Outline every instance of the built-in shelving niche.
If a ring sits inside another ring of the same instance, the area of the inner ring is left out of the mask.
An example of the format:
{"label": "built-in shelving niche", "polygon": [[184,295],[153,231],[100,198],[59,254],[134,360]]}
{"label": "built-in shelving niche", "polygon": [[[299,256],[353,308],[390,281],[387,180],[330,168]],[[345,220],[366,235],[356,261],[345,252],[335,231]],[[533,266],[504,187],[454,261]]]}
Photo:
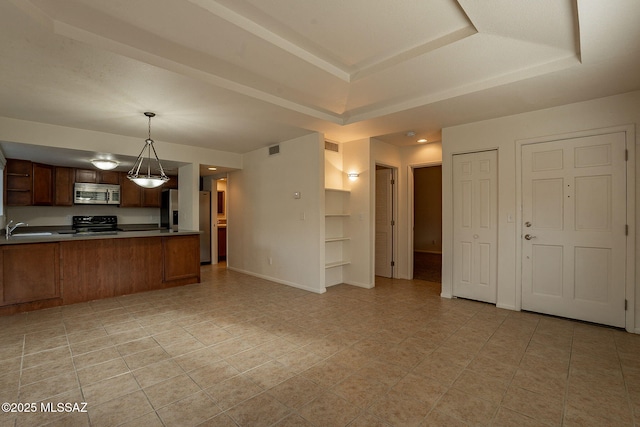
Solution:
{"label": "built-in shelving niche", "polygon": [[344,273],[343,268],[350,263],[350,249],[349,224],[350,212],[349,208],[350,202],[350,192],[346,190],[327,188],[325,190],[325,286],[332,286],[344,282]]}

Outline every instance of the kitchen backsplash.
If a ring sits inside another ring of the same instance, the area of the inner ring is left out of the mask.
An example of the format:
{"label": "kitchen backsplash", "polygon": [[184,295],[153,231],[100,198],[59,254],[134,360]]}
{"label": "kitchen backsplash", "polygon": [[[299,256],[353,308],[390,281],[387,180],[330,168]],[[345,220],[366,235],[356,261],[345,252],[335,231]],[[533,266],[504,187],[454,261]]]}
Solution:
{"label": "kitchen backsplash", "polygon": [[71,218],[75,215],[116,215],[118,219],[118,224],[149,224],[160,223],[160,208],[120,208],[116,206],[111,206],[101,205],[97,206],[87,205],[76,205],[71,207],[27,206],[11,206],[5,207],[5,221],[13,220],[27,223],[32,226],[71,225]]}

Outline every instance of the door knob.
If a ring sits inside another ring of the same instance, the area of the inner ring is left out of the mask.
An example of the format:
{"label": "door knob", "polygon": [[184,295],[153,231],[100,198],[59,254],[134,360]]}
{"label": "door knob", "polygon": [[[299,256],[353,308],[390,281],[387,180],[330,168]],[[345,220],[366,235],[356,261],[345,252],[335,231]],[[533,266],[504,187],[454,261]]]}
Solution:
{"label": "door knob", "polygon": [[523,237],[527,240],[530,240],[536,237],[537,236],[529,235],[531,234],[527,234]]}
{"label": "door knob", "polygon": [[531,227],[532,223],[531,225],[531,222],[527,221],[526,223],[525,221],[525,226],[527,227]]}

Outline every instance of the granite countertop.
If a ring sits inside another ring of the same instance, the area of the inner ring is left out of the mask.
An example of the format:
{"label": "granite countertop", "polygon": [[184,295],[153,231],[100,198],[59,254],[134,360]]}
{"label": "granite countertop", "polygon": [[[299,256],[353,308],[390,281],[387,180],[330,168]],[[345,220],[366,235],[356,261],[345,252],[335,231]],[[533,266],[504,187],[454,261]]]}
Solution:
{"label": "granite countertop", "polygon": [[20,227],[14,231],[12,235],[7,239],[3,232],[0,237],[0,245],[31,243],[41,243],[65,241],[124,238],[173,236],[199,234],[202,232],[195,230],[188,230],[174,231],[160,228],[156,225],[138,224],[130,225],[118,225],[119,231],[104,233],[85,234],[79,233],[75,233],[70,226],[48,226]]}

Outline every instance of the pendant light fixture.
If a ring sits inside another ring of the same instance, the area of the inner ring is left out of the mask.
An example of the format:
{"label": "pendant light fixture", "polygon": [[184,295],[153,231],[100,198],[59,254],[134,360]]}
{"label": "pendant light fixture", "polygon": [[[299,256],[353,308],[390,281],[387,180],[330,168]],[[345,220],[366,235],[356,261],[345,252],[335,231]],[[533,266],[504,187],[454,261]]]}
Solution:
{"label": "pendant light fixture", "polygon": [[[145,112],[144,114],[148,119],[148,137],[145,142],[144,146],[132,168],[128,173],[127,177],[138,185],[145,188],[156,188],[168,181],[169,177],[165,173],[163,169],[154,147],[154,142],[151,138],[151,118],[155,117],[155,113],[149,112]],[[151,155],[152,151],[160,173],[160,175],[151,175],[151,166],[152,160]],[[145,149],[146,151],[146,175],[144,171],[143,163],[145,162]],[[140,169],[143,169],[143,174],[140,173]]]}

